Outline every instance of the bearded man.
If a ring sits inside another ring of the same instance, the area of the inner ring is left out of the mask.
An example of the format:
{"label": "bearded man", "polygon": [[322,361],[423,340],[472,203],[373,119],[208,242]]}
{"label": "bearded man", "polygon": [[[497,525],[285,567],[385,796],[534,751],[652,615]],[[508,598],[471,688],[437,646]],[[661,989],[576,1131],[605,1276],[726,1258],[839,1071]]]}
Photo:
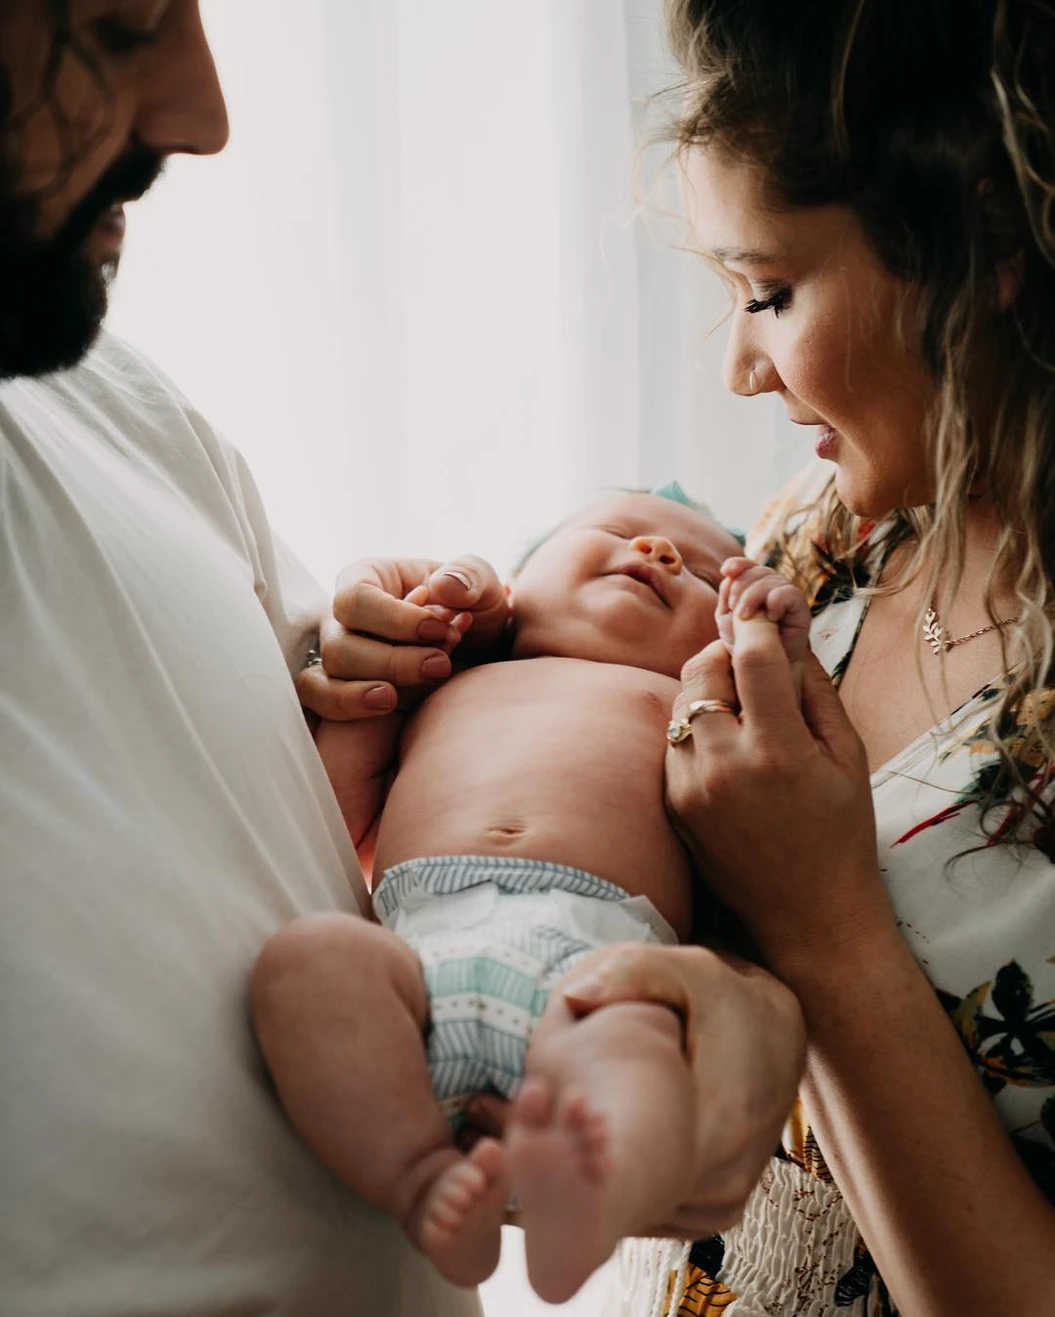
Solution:
{"label": "bearded man", "polygon": [[172,153],[217,153],[227,140],[227,115],[195,0],[0,0],[0,671],[0,1308],[7,1317],[388,1316],[415,1313],[466,1317],[480,1310],[474,1295],[449,1288],[403,1240],[400,1231],[337,1185],[293,1135],[265,1083],[245,1018],[247,973],[265,937],[298,911],[355,908],[363,883],[292,685],[326,600],[271,534],[246,467],[160,374],[133,351],[99,332],[125,229],[124,207],[151,186]]}

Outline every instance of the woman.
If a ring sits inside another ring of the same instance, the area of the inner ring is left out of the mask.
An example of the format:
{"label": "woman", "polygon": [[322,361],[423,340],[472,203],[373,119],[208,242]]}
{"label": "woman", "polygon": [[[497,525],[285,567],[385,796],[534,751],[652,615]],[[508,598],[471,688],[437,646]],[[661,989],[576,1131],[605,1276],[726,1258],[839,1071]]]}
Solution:
{"label": "woman", "polygon": [[[741,920],[762,963],[799,998],[810,1042],[800,1102],[740,1224],[689,1249],[626,1244],[627,1312],[933,1317],[1055,1311],[1055,827],[1052,812],[1055,604],[1055,9],[1035,0],[668,0],[672,45],[686,72],[677,133],[696,245],[729,281],[735,301],[725,380],[741,394],[778,393],[792,421],[816,427],[818,455],[835,464],[792,489],[755,536],[754,548],[812,589],[816,655],[799,703],[771,627],[743,626],[732,660],[715,646],[686,668],[677,714],[702,697],[739,705],[741,715],[696,716],[691,737],[668,752],[668,797],[711,888]],[[645,988],[611,970],[595,1000]],[[345,614],[355,629],[371,629],[354,608]]]}

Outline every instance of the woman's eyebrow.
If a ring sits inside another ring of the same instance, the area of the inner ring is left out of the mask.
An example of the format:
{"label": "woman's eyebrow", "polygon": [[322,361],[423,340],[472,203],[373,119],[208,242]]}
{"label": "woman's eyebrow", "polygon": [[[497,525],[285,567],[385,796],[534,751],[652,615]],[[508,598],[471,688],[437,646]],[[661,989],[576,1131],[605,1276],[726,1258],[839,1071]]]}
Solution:
{"label": "woman's eyebrow", "polygon": [[774,264],[777,258],[773,255],[756,249],[721,248],[712,249],[711,254],[713,259],[723,264],[736,264],[757,265]]}

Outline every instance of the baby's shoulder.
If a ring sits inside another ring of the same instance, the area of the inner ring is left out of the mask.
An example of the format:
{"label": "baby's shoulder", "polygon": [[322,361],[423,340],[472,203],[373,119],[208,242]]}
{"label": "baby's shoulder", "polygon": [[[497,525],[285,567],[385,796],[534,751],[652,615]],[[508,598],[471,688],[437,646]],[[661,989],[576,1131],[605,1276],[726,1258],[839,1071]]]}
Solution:
{"label": "baby's shoulder", "polygon": [[445,693],[450,697],[484,698],[517,691],[530,694],[574,693],[583,699],[596,698],[637,691],[650,692],[671,703],[680,686],[674,678],[637,667],[559,656],[546,656],[533,658],[509,660],[465,670],[452,678],[431,697],[430,701]]}
{"label": "baby's shoulder", "polygon": [[504,680],[539,699],[574,699],[585,706],[603,704],[618,709],[625,700],[628,710],[642,697],[649,703],[660,703],[669,711],[680,685],[674,678],[639,667],[575,658],[548,656],[495,665],[506,669]]}

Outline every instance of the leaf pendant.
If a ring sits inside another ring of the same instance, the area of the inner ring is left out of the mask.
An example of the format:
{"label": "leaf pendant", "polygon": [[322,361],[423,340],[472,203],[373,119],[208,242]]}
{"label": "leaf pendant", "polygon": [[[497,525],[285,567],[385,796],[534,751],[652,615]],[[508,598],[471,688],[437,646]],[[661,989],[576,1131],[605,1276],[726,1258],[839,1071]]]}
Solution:
{"label": "leaf pendant", "polygon": [[929,645],[936,656],[949,647],[945,630],[939,621],[936,611],[932,605],[926,611],[924,618],[922,631],[923,637]]}

